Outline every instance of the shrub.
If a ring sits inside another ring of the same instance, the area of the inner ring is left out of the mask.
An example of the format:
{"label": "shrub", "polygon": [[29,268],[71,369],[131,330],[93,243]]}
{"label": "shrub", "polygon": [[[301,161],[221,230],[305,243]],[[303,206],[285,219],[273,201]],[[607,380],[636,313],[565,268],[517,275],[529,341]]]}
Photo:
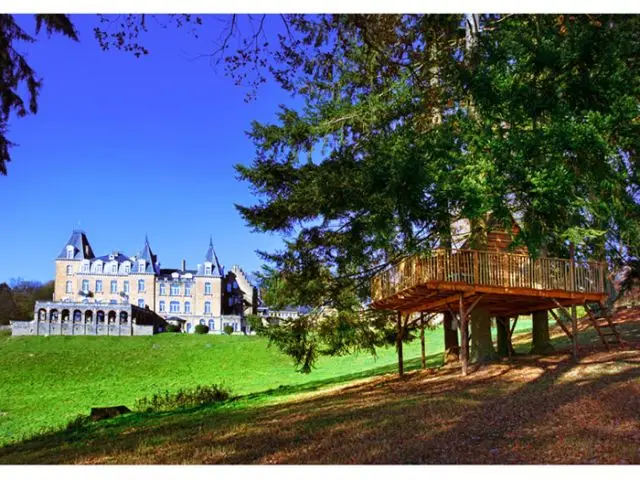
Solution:
{"label": "shrub", "polygon": [[198,334],[206,334],[209,332],[209,328],[207,325],[203,325],[199,324],[200,325],[196,325],[195,329],[195,333]]}
{"label": "shrub", "polygon": [[134,407],[135,410],[143,412],[157,412],[173,410],[181,408],[186,408],[222,402],[230,398],[231,394],[230,390],[215,384],[210,386],[198,386],[193,389],[181,389],[175,393],[171,393],[167,391],[161,394],[155,394],[149,398],[145,397],[136,401]]}
{"label": "shrub", "polygon": [[179,326],[170,324],[166,327],[166,332],[171,333],[179,333],[181,332],[181,328]]}
{"label": "shrub", "polygon": [[246,316],[246,318],[247,322],[252,330],[260,335],[265,327],[263,323],[263,318],[259,316],[251,314],[250,314]]}
{"label": "shrub", "polygon": [[231,336],[234,331],[233,326],[229,325],[225,325],[223,329],[224,333]]}

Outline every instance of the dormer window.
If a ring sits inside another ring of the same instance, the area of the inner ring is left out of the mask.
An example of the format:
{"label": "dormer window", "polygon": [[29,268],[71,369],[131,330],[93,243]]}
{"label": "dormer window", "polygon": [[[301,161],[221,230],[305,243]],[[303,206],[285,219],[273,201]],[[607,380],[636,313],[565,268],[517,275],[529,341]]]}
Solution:
{"label": "dormer window", "polygon": [[74,253],[74,249],[73,245],[68,245],[66,248],[66,258],[69,259],[73,259]]}
{"label": "dormer window", "polygon": [[145,270],[146,262],[144,260],[140,260],[139,263],[139,269],[138,267],[139,272],[144,272]]}
{"label": "dormer window", "polygon": [[94,273],[102,273],[102,263],[100,262],[96,262],[95,264],[94,262],[93,269]]}
{"label": "dormer window", "polygon": [[83,262],[82,268],[82,272],[85,273],[89,273],[90,269],[90,266],[88,262],[84,263]]}
{"label": "dormer window", "polygon": [[116,274],[117,272],[117,264],[114,263],[112,266],[112,274]]}
{"label": "dormer window", "polygon": [[127,274],[130,272],[130,267],[129,263],[125,263],[123,269],[124,267],[124,273]]}
{"label": "dormer window", "polygon": [[205,275],[210,275],[211,273],[211,265],[205,265]]}

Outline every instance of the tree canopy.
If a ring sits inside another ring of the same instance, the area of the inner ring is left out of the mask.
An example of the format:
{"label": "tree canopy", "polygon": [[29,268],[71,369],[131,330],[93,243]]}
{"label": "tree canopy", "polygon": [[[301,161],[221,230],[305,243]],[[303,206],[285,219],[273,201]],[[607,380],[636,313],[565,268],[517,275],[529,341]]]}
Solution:
{"label": "tree canopy", "polygon": [[284,251],[263,254],[291,283],[293,291],[319,293],[306,299],[313,305],[331,305],[341,311],[352,309],[359,302],[342,303],[347,296],[366,304],[371,276],[402,256],[430,249],[440,244],[443,221],[458,218],[479,219],[490,213],[508,223],[513,214],[520,216],[523,229],[516,240],[536,255],[543,251],[567,257],[570,243],[575,245],[578,259],[593,258],[618,262],[637,253],[638,218],[637,180],[640,73],[638,69],[638,20],[637,16],[485,15],[478,17],[478,32],[470,42],[463,16],[399,15],[296,17],[291,23],[299,38],[283,48],[280,60],[291,67],[280,85],[303,98],[304,107],[297,110],[281,106],[276,123],[253,123],[250,134],[257,151],[252,165],[237,165],[240,178],[249,182],[257,199],[256,204],[237,207],[249,224],[259,231],[279,232],[288,238]]}

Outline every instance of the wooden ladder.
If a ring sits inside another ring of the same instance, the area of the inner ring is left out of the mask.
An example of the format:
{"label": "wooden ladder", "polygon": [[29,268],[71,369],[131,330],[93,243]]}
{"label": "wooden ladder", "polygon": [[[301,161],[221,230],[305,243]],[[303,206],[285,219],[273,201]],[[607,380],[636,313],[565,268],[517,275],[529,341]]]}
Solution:
{"label": "wooden ladder", "polygon": [[[602,342],[609,351],[612,344],[617,344],[621,345],[624,343],[616,327],[616,323],[613,322],[611,313],[607,310],[604,304],[598,304],[599,316],[593,313],[587,302],[585,302],[584,306],[588,317],[598,334]],[[604,319],[604,323],[600,322]]]}

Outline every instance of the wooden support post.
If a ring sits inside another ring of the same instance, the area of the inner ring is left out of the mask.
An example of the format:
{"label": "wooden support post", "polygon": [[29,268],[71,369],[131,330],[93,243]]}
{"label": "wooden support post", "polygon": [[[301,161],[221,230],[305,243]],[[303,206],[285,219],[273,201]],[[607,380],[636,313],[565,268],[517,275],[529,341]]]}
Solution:
{"label": "wooden support post", "polygon": [[578,343],[577,320],[577,313],[575,304],[571,308],[572,332],[572,347],[574,360],[578,360],[578,354],[577,349]]}
{"label": "wooden support post", "polygon": [[397,332],[396,345],[398,357],[398,372],[400,377],[402,377],[404,372],[403,365],[402,335],[403,331],[402,324],[402,313],[398,311],[397,320]]}
{"label": "wooden support post", "polygon": [[466,314],[469,315],[470,315],[473,310],[484,295],[479,295],[479,296],[475,298],[471,305],[470,305],[468,309],[466,309]]}
{"label": "wooden support post", "polygon": [[[512,346],[511,339],[512,335],[510,327],[510,317],[503,317],[506,322],[506,323],[505,327],[507,332],[507,341],[508,345],[507,346],[508,360],[511,361],[511,354]],[[514,329],[515,327],[515,321],[514,323]],[[517,318],[516,316],[516,320],[517,322]]]}
{"label": "wooden support post", "polygon": [[509,331],[509,341],[511,341],[511,338],[516,327],[519,316],[517,314],[514,318],[514,322],[513,325]]}
{"label": "wooden support post", "polygon": [[426,369],[426,357],[425,336],[424,332],[425,328],[425,316],[423,311],[421,314],[420,328],[421,328],[420,336],[421,346],[421,366],[423,370]]}
{"label": "wooden support post", "polygon": [[468,374],[468,357],[469,353],[468,348],[469,343],[468,340],[468,328],[467,330],[468,322],[467,315],[464,308],[463,297],[461,293],[459,300],[460,319],[459,323],[461,331],[461,349],[462,375],[465,376]]}
{"label": "wooden support post", "polygon": [[[551,309],[548,311],[551,313],[554,318],[556,322],[562,329],[569,339],[572,339],[572,335],[560,319],[558,315]],[[558,303],[559,307],[560,308],[564,310],[564,308],[559,304]]]}
{"label": "wooden support post", "polygon": [[[577,347],[577,317],[576,306],[572,304],[571,311],[572,341],[572,347],[574,360],[578,360]],[[570,277],[571,287],[570,291],[577,291],[576,285],[575,270],[575,245],[572,243],[570,243]]]}

